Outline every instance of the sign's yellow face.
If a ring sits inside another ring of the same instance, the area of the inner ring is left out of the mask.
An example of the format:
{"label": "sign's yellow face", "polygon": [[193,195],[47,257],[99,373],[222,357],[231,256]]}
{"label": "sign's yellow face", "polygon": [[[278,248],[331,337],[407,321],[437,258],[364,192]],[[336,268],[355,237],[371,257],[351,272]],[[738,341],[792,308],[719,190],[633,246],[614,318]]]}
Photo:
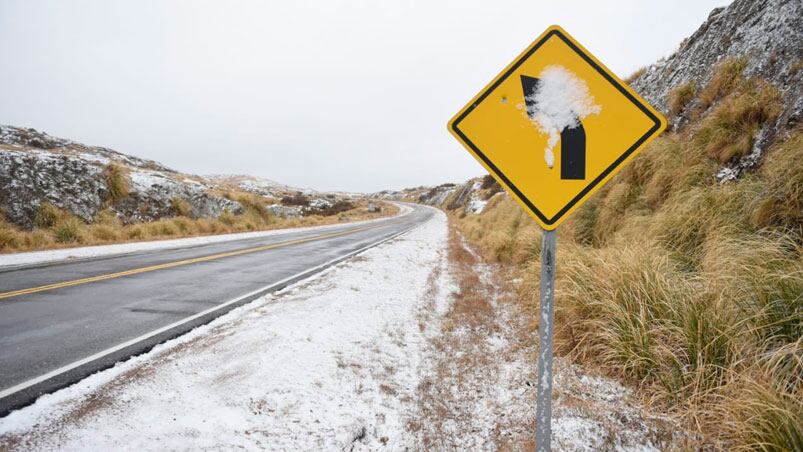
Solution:
{"label": "sign's yellow face", "polygon": [[554,229],[569,215],[625,165],[648,143],[666,128],[666,121],[660,114],[559,27],[553,26],[548,29],[463,108],[449,123],[449,130],[477,159],[531,214],[544,229]]}

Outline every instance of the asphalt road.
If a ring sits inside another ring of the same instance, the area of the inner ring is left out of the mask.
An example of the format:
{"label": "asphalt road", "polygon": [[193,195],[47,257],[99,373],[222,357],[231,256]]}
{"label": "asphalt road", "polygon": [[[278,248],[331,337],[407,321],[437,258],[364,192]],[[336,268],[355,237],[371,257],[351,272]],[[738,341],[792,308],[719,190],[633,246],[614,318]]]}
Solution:
{"label": "asphalt road", "polygon": [[263,294],[289,285],[357,252],[405,231],[431,217],[432,209],[416,206],[411,214],[374,222],[349,224],[323,230],[289,231],[271,236],[182,248],[147,252],[0,271],[0,416],[32,402],[40,395],[73,383],[122,359],[141,353],[166,340],[177,336]]}

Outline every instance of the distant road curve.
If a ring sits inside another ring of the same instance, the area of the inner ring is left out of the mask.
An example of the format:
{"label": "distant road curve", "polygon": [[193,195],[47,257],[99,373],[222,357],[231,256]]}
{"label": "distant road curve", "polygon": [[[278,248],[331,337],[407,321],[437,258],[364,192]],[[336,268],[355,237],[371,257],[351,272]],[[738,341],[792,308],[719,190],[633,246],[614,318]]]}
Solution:
{"label": "distant road curve", "polygon": [[33,402],[41,395],[66,386],[119,361],[146,351],[155,345],[182,334],[266,293],[280,289],[320,271],[357,253],[403,233],[429,219],[433,214],[433,208],[411,205],[412,213],[385,219],[326,227],[279,231],[272,235],[177,248],[152,250],[125,254],[0,269],[0,416]]}

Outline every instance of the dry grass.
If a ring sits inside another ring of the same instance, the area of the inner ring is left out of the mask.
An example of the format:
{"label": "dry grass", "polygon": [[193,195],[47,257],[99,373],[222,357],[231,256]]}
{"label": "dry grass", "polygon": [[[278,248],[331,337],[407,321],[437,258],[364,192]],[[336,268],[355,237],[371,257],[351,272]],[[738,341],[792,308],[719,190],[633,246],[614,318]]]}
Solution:
{"label": "dry grass", "polygon": [[[96,245],[148,240],[155,240],[275,229],[321,225],[378,218],[398,214],[398,206],[387,203],[375,203],[381,205],[381,212],[367,213],[368,201],[355,202],[353,208],[334,215],[312,215],[299,218],[278,218],[271,215],[265,207],[266,203],[251,195],[247,198],[241,195],[236,199],[245,207],[245,212],[237,215],[225,211],[219,218],[192,218],[183,214],[146,223],[125,224],[109,209],[101,211],[92,223],[88,224],[61,209],[47,203],[41,205],[36,217],[37,229],[26,231],[0,219],[0,253],[62,248],[76,246]],[[172,211],[192,214],[185,200],[175,199],[172,204]]]}
{"label": "dry grass", "polygon": [[759,176],[764,182],[751,206],[750,223],[756,229],[774,227],[788,230],[803,237],[803,164],[803,133],[798,131],[769,154],[760,171]]}
{"label": "dry grass", "polygon": [[112,203],[113,203],[128,196],[129,192],[130,182],[126,169],[121,165],[114,163],[110,163],[104,167],[103,174],[106,183],[108,195],[107,200]]}
{"label": "dry grass", "polygon": [[[475,418],[475,407],[492,410],[493,396],[486,391],[497,391],[496,376],[499,371],[493,368],[501,362],[491,357],[487,337],[504,334],[499,324],[498,314],[494,306],[494,288],[480,277],[477,270],[478,259],[464,244],[454,222],[450,220],[448,248],[450,272],[458,288],[448,309],[441,319],[440,330],[429,339],[434,356],[431,369],[417,387],[418,409],[406,426],[420,438],[422,450],[459,450],[463,444],[462,429],[473,428],[475,434],[488,433],[479,444],[495,444],[498,451],[528,439],[522,432],[533,431],[532,425],[521,425],[511,416],[498,416],[492,426],[483,424],[483,420]],[[431,279],[429,294],[431,301],[437,289],[436,279]],[[431,303],[430,309],[424,311],[424,316],[434,312],[436,307]]]}
{"label": "dry grass", "polygon": [[[778,114],[779,92],[762,81],[742,79],[743,60],[724,62],[708,86],[698,94],[706,110],[685,130],[668,133],[654,142],[627,168],[572,216],[560,229],[556,288],[557,350],[576,361],[631,383],[648,402],[680,417],[695,435],[693,449],[704,446],[731,450],[803,450],[803,212],[803,131],[798,129],[766,151],[766,160],[759,171],[732,183],[720,184],[712,177],[719,163],[749,151],[754,133]],[[488,260],[505,263],[520,274],[519,303],[533,310],[539,288],[531,276],[537,274],[540,232],[511,198],[498,196],[478,215],[468,215],[460,221],[462,230]]]}
{"label": "dry grass", "polygon": [[671,114],[675,116],[681,113],[689,103],[693,100],[697,90],[697,86],[695,80],[691,80],[674,88],[668,95],[667,102]]}
{"label": "dry grass", "polygon": [[631,74],[625,78],[624,79],[623,81],[628,84],[632,84],[632,83],[646,72],[647,68],[645,67],[640,67]]}
{"label": "dry grass", "polygon": [[182,217],[190,217],[192,214],[192,207],[188,201],[180,197],[175,197],[171,199],[171,203],[170,207],[171,211],[175,216]]}
{"label": "dry grass", "polygon": [[747,58],[734,58],[727,59],[717,65],[714,74],[711,79],[705,87],[700,93],[700,107],[701,111],[706,109],[714,103],[719,98],[734,91],[739,82],[743,71],[747,64]]}
{"label": "dry grass", "polygon": [[739,88],[716,106],[713,112],[701,121],[694,137],[695,146],[704,150],[708,156],[723,163],[729,161],[735,157],[740,157],[749,153],[753,146],[754,137],[762,125],[775,119],[780,111],[781,95],[777,88],[765,82],[759,81],[744,81]]}

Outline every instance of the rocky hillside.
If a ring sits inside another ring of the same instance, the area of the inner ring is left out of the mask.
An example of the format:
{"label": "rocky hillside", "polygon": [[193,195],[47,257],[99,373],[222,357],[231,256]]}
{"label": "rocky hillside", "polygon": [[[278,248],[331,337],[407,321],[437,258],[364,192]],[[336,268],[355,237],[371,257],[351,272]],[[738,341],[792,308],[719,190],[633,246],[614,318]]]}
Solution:
{"label": "rocky hillside", "polygon": [[107,209],[125,223],[147,222],[179,214],[197,218],[215,218],[226,212],[237,214],[243,212],[243,205],[233,193],[250,193],[264,197],[269,209],[274,215],[295,217],[310,213],[325,213],[336,210],[336,204],[343,205],[351,196],[301,190],[271,181],[250,176],[213,176],[205,177],[181,173],[151,160],[141,159],[106,148],[86,145],[69,140],[54,137],[34,129],[0,125],[0,207],[8,221],[27,229],[34,227],[40,206],[45,203],[61,208],[90,224],[102,210]]}
{"label": "rocky hillside", "polygon": [[283,184],[272,180],[248,175],[224,175],[207,175],[206,179],[215,183],[216,185],[245,191],[251,193],[267,197],[276,198],[280,198],[288,193],[300,192],[306,195],[314,195],[318,193],[315,190],[298,188]]}
{"label": "rocky hillside", "polygon": [[[721,182],[734,180],[759,166],[767,149],[774,143],[788,138],[791,131],[799,127],[803,110],[803,5],[800,0],[737,0],[728,6],[714,9],[697,31],[683,41],[672,55],[638,71],[629,78],[628,83],[647,100],[665,114],[675,131],[685,130],[692,139],[709,130],[697,130],[706,116],[718,121],[716,109],[727,100],[727,90],[734,90],[733,81],[739,78],[770,83],[779,94],[778,110],[764,118],[739,118],[725,127],[739,128],[721,139],[735,141],[747,138],[749,150],[720,162],[710,176]],[[433,187],[420,187],[374,194],[385,199],[401,199],[468,212],[481,212],[488,195],[478,177],[461,184],[448,183]],[[749,102],[760,103],[764,100],[748,91]],[[730,71],[733,80],[721,80]],[[754,114],[752,109],[745,114]]]}
{"label": "rocky hillside", "polygon": [[686,125],[696,114],[714,107],[710,100],[702,96],[691,99],[686,105],[672,105],[672,92],[685,87],[691,96],[694,92],[711,83],[717,65],[729,59],[742,60],[742,74],[747,77],[760,77],[778,88],[783,98],[781,111],[774,120],[766,123],[755,133],[753,147],[750,153],[725,164],[718,173],[719,180],[733,179],[760,163],[763,152],[779,135],[799,124],[803,109],[803,2],[799,0],[737,0],[726,7],[714,9],[698,30],[682,42],[675,53],[636,73],[630,85],[651,103],[666,113],[674,127]]}
{"label": "rocky hillside", "polygon": [[409,188],[399,191],[387,190],[371,195],[378,199],[404,201],[442,207],[448,210],[460,210],[465,213],[481,213],[489,200],[495,196],[506,196],[501,187],[491,176],[487,175],[483,177],[472,178],[462,184],[447,183],[432,187],[421,187]]}

